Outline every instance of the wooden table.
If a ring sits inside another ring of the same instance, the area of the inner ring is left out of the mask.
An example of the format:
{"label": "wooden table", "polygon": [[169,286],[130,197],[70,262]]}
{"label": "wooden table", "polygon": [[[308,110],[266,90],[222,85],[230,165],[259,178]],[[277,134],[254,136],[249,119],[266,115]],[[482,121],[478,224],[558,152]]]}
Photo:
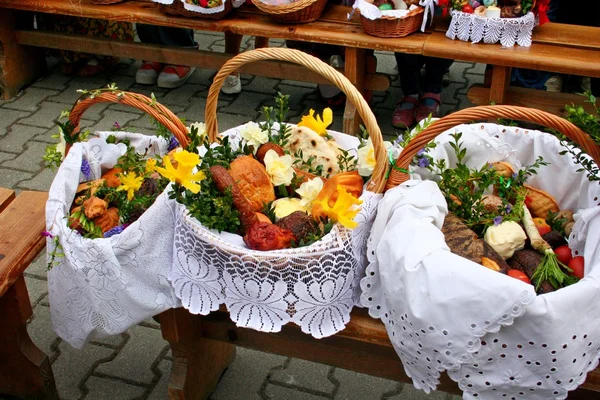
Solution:
{"label": "wooden table", "polygon": [[56,388],[48,357],[32,342],[27,332],[26,323],[33,313],[23,273],[27,267],[45,247],[45,238],[40,234],[45,228],[45,205],[48,197],[47,193],[24,191],[15,197],[14,191],[0,188],[0,394],[11,395],[24,398],[58,399]]}

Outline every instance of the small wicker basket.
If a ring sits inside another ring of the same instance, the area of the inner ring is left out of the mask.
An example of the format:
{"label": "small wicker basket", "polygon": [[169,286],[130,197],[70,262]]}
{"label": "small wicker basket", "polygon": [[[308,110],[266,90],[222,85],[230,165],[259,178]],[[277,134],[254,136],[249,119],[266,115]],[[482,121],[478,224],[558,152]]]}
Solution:
{"label": "small wicker basket", "polygon": [[367,34],[378,37],[391,38],[404,37],[418,30],[423,22],[424,14],[424,8],[419,7],[412,11],[402,18],[398,18],[386,16],[372,20],[361,15],[361,22],[363,29]]}
{"label": "small wicker basket", "polygon": [[220,12],[210,14],[191,11],[186,9],[182,1],[178,0],[174,0],[172,4],[169,5],[165,4],[159,4],[159,10],[165,14],[181,16],[189,17],[193,18],[216,19],[220,19],[224,17],[228,14],[233,10],[233,5],[231,0],[224,1],[224,9]]}
{"label": "small wicker basket", "polygon": [[263,3],[261,0],[253,0],[253,3],[257,8],[266,13],[275,21],[286,23],[305,23],[312,22],[319,19],[327,3],[327,0],[301,0],[291,3],[283,5],[271,5]]}

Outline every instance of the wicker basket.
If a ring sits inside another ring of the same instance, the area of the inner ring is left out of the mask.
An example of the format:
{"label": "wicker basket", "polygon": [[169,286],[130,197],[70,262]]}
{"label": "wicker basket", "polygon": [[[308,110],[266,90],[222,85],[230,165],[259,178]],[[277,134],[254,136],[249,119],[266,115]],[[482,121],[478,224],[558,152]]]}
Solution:
{"label": "wicker basket", "polygon": [[267,14],[276,21],[286,23],[306,23],[314,21],[320,18],[322,12],[327,4],[327,0],[300,0],[284,5],[268,5],[259,0],[253,0],[254,5],[259,9]]}
{"label": "wicker basket", "polygon": [[216,19],[220,19],[224,17],[232,11],[233,9],[232,1],[230,0],[225,1],[224,5],[224,9],[220,12],[216,13],[208,14],[187,10],[181,0],[174,0],[172,4],[168,5],[164,4],[159,4],[159,10],[166,14],[173,15],[195,18]]}
{"label": "wicker basket", "polygon": [[364,31],[368,34],[379,37],[391,38],[404,37],[418,30],[423,22],[424,14],[424,8],[419,7],[406,15],[405,17],[397,18],[385,16],[372,20],[361,15],[361,23]]}
{"label": "wicker basket", "polygon": [[120,3],[125,1],[127,0],[91,0],[89,1],[93,4],[102,5],[107,5]]}

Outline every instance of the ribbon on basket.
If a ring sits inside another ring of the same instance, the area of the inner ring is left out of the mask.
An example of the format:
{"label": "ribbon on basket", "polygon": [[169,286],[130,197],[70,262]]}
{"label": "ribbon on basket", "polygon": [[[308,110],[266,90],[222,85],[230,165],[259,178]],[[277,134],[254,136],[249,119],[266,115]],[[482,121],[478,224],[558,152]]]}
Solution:
{"label": "ribbon on basket", "polygon": [[425,31],[427,24],[429,15],[431,12],[431,17],[433,21],[433,17],[435,14],[435,7],[438,3],[438,0],[420,0],[419,5],[425,8],[425,10],[423,20],[421,27],[421,31]]}

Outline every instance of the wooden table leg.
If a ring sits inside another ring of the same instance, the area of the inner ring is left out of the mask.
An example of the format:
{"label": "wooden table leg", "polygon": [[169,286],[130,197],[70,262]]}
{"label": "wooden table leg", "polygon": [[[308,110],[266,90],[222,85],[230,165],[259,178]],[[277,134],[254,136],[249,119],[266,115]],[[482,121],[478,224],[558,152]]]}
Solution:
{"label": "wooden table leg", "polygon": [[183,308],[178,308],[165,311],[159,315],[162,333],[165,340],[169,341],[174,359],[172,366],[168,390],[170,399],[175,400],[207,399],[210,394],[214,391],[222,374],[233,360],[235,358],[236,346],[231,344],[202,338],[201,331],[201,321],[202,317],[193,315]]}
{"label": "wooden table leg", "polygon": [[255,39],[255,47],[256,49],[261,48],[268,48],[269,46],[269,39],[268,37],[264,37],[256,36]]}
{"label": "wooden table leg", "polygon": [[0,54],[0,91],[4,99],[8,99],[16,95],[23,86],[29,84],[46,71],[46,63],[44,55],[44,50],[40,48],[22,46],[18,44],[15,36],[15,29],[23,27],[28,28],[33,28],[33,14],[9,9],[2,9],[0,13],[0,48],[4,50]]}
{"label": "wooden table leg", "polygon": [[242,38],[243,40],[243,35],[233,33],[229,31],[225,31],[225,52],[229,54],[235,54],[233,55],[239,54]]}
{"label": "wooden table leg", "polygon": [[504,104],[506,100],[506,96],[508,89],[510,85],[511,67],[498,66],[496,65],[493,69],[492,74],[492,78],[490,92],[490,102],[497,104]]}
{"label": "wooden table leg", "polygon": [[26,329],[26,322],[33,314],[24,278],[22,274],[0,299],[0,393],[14,396],[18,398],[39,399],[59,399],[49,360],[46,354],[41,351],[31,340]]}
{"label": "wooden table leg", "polygon": [[[345,75],[363,95],[365,94],[364,84],[366,69],[366,50],[357,48],[346,47],[345,52]],[[355,108],[351,102],[347,101],[344,112],[343,123],[343,131],[348,134],[354,135],[359,131],[359,127],[362,121]]]}

